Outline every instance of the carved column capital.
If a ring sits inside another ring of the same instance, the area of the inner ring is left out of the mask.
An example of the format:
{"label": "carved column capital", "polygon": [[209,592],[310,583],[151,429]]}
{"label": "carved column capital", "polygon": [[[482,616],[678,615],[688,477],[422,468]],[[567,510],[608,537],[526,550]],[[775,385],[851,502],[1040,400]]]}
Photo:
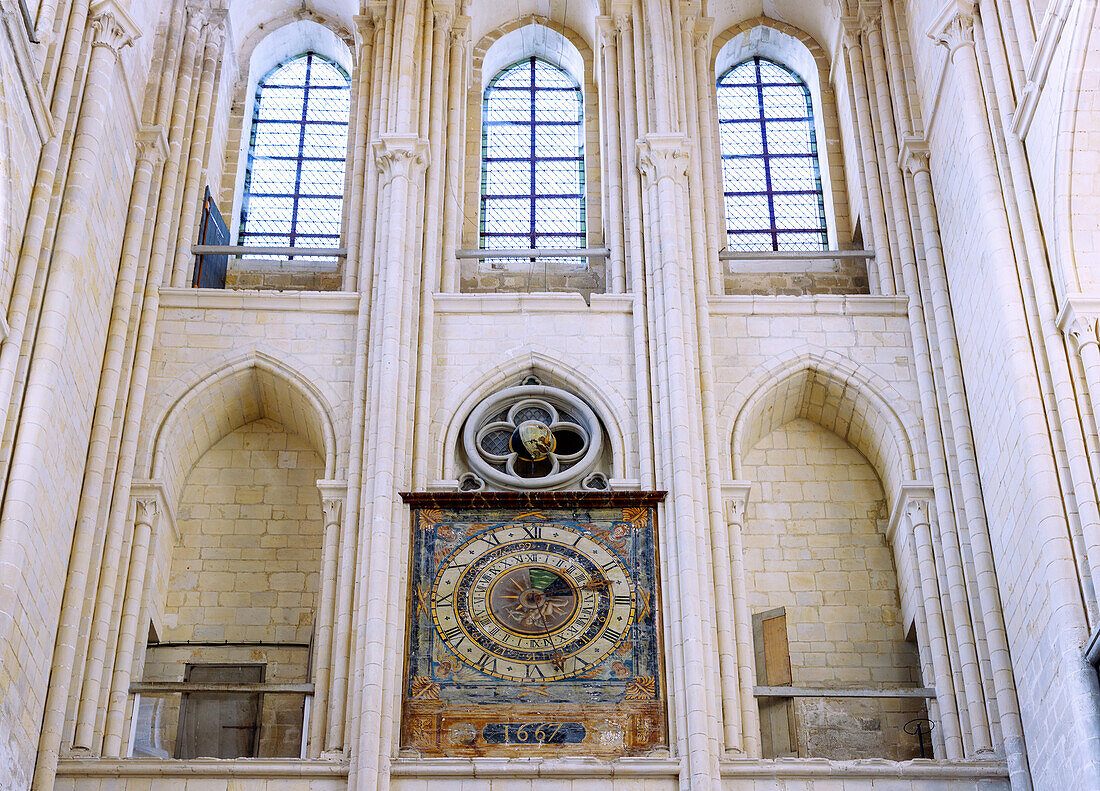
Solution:
{"label": "carved column capital", "polygon": [[148,162],[155,167],[162,163],[166,157],[168,147],[166,131],[162,126],[146,125],[138,132],[137,139],[139,161]]}
{"label": "carved column capital", "polygon": [[702,49],[709,47],[711,35],[714,24],[714,19],[710,17],[698,17],[695,23],[694,36],[693,34],[695,48]]}
{"label": "carved column capital", "polygon": [[142,496],[134,499],[135,505],[135,524],[150,526],[154,525],[159,512],[159,498],[152,496]]}
{"label": "carved column capital", "polygon": [[464,47],[469,41],[469,28],[471,19],[468,15],[458,14],[451,23],[450,36],[451,43],[460,47]]}
{"label": "carved column capital", "polygon": [[373,22],[375,29],[384,25],[387,11],[387,3],[383,0],[376,0],[373,2],[368,3],[365,10]]}
{"label": "carved column capital", "polygon": [[952,0],[935,21],[927,34],[937,43],[947,48],[952,55],[957,49],[974,46],[974,24],[975,8],[973,3],[968,0]]}
{"label": "carved column capital", "polygon": [[1057,318],[1058,326],[1072,343],[1075,350],[1080,354],[1084,348],[1090,345],[1100,346],[1100,299],[1087,297],[1083,295],[1070,295],[1066,301]]}
{"label": "carved column capital", "polygon": [[441,29],[445,31],[449,31],[454,21],[455,15],[452,8],[444,7],[438,7],[433,10],[433,23],[436,30]]}
{"label": "carved column capital", "polygon": [[645,139],[638,141],[638,167],[644,179],[655,185],[666,178],[682,182],[686,177],[690,154],[690,145],[685,135],[675,134],[649,134]]}
{"label": "carved column capital", "polygon": [[427,142],[413,135],[389,135],[374,144],[376,167],[384,184],[398,178],[403,178],[411,182],[423,175],[428,165],[429,151]]}
{"label": "carved column capital", "polygon": [[930,153],[926,141],[922,138],[914,136],[907,136],[903,139],[899,157],[899,166],[908,173],[912,175],[922,172],[929,172]]}
{"label": "carved column capital", "polygon": [[228,11],[222,8],[214,8],[206,12],[203,23],[203,30],[208,35],[211,40],[225,33],[227,28]]}
{"label": "carved column capital", "polygon": [[112,51],[117,57],[125,47],[130,46],[140,35],[140,30],[123,7],[115,0],[98,0],[90,9],[90,24],[93,31],[92,47],[103,47]]}
{"label": "carved column capital", "polygon": [[612,17],[617,33],[620,39],[625,35],[630,35],[632,21],[629,9],[617,8],[613,8]]}
{"label": "carved column capital", "polygon": [[326,527],[339,525],[341,518],[343,503],[343,498],[339,497],[325,497],[322,501],[322,507],[324,523]]}
{"label": "carved column capital", "polygon": [[602,15],[596,18],[597,24],[604,46],[615,46],[617,43],[619,31],[614,18],[612,16]]}
{"label": "carved column capital", "polygon": [[844,16],[840,18],[842,34],[842,42],[846,51],[850,51],[859,52],[861,48],[861,30],[858,17],[854,16]]}
{"label": "carved column capital", "polygon": [[881,3],[877,2],[860,2],[859,4],[857,17],[860,30],[867,36],[876,35],[881,35],[882,15]]}
{"label": "carved column capital", "polygon": [[909,497],[905,503],[905,514],[910,526],[929,524],[930,504],[930,500],[926,497]]}
{"label": "carved column capital", "polygon": [[748,499],[752,483],[744,481],[736,481],[722,486],[723,501],[725,509],[726,520],[728,525],[742,528],[746,519]]}

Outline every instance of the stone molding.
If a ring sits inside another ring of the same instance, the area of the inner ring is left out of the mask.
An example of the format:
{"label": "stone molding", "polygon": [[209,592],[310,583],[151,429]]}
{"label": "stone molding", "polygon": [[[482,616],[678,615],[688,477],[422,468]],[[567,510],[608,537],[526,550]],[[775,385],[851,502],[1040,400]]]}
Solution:
{"label": "stone molding", "polygon": [[228,309],[286,311],[304,313],[342,313],[354,316],[358,310],[360,295],[354,292],[283,292],[262,290],[224,290],[160,287],[160,308],[162,312],[166,309]]}
{"label": "stone molding", "polygon": [[708,300],[709,315],[713,316],[730,315],[843,315],[847,316],[876,315],[907,317],[908,296],[858,295],[823,295],[805,296],[767,295],[727,295],[722,296],[711,296]]}
{"label": "stone molding", "polygon": [[20,12],[8,4],[0,4],[0,19],[10,47],[19,82],[22,86],[39,141],[42,144],[52,136],[54,120],[37,73],[35,61]]}
{"label": "stone molding", "polygon": [[272,778],[347,777],[349,763],[323,760],[299,760],[252,758],[233,760],[201,759],[187,760],[172,760],[128,758],[97,760],[63,760],[58,763],[57,777],[150,778],[170,777],[193,778],[202,783],[201,778],[233,777],[238,778]]}
{"label": "stone molding", "polygon": [[436,293],[431,296],[437,313],[462,314],[504,313],[512,315],[516,313],[539,313],[632,314],[635,298],[633,294],[591,294],[591,304],[586,303],[582,295],[576,292],[560,293],[525,294],[521,293],[486,293],[482,294]]}
{"label": "stone molding", "polygon": [[1053,10],[1049,8],[1043,19],[1033,50],[1033,55],[1029,64],[1025,64],[1025,83],[1018,99],[1012,118],[1011,129],[1022,140],[1027,134],[1048,77],[1072,8],[1078,4],[1073,0],[1059,0]]}
{"label": "stone molding", "polygon": [[381,177],[379,187],[401,178],[411,183],[424,175],[429,163],[429,149],[427,141],[415,135],[386,135],[373,144],[376,168]]}
{"label": "stone molding", "polygon": [[117,57],[125,47],[130,46],[141,35],[141,31],[123,7],[115,0],[98,0],[90,10],[90,25],[93,31],[92,47],[105,47],[111,50]]}
{"label": "stone molding", "polygon": [[659,184],[661,180],[668,179],[682,183],[686,180],[691,151],[691,146],[686,136],[681,134],[660,134],[654,133],[637,142],[638,154],[638,168],[644,179],[652,185]]}
{"label": "stone molding", "polygon": [[1079,353],[1086,346],[1092,344],[1100,345],[1100,296],[1089,296],[1082,294],[1075,294],[1067,297],[1056,318],[1057,326],[1073,343],[1075,350]]}

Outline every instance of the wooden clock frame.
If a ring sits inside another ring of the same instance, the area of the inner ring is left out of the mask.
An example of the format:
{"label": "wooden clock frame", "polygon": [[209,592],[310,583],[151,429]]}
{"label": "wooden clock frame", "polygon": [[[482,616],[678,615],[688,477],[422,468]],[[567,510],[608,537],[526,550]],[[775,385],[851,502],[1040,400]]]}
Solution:
{"label": "wooden clock frame", "polygon": [[[668,727],[663,662],[658,553],[656,537],[656,506],[664,499],[665,492],[488,492],[452,493],[402,493],[412,512],[405,664],[402,685],[401,748],[428,757],[583,755],[604,758],[645,755],[668,748]],[[605,658],[577,677],[537,683],[496,678],[456,659],[438,632],[433,617],[433,586],[437,572],[451,552],[475,534],[508,525],[524,524],[580,530],[599,540],[628,567],[636,606],[628,637]]]}

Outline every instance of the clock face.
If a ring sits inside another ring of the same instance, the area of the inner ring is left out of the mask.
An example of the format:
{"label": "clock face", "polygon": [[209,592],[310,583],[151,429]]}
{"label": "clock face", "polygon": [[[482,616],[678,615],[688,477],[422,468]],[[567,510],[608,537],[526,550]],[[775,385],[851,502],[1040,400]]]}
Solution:
{"label": "clock face", "polygon": [[503,679],[538,682],[573,678],[591,671],[622,644],[634,622],[636,603],[630,576],[617,554],[591,533],[559,524],[547,525],[522,523],[492,527],[469,537],[441,563],[432,586],[431,613],[439,637],[461,662],[487,675]]}

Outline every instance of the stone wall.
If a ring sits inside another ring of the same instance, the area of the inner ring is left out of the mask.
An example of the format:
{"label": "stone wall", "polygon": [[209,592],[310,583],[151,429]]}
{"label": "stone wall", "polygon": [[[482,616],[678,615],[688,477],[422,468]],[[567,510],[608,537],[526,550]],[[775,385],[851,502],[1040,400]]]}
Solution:
{"label": "stone wall", "polygon": [[[881,485],[866,458],[836,435],[801,417],[765,436],[745,458],[743,475],[754,482],[743,539],[749,601],[754,613],[785,607],[793,685],[812,687],[882,688],[921,685],[916,645],[905,640],[892,552],[884,537],[886,506]],[[918,756],[916,740],[900,730],[907,720],[924,715],[920,701],[809,699],[795,701],[798,756],[843,759],[879,757],[902,760]]]}
{"label": "stone wall", "polygon": [[260,419],[233,432],[208,451],[194,467],[183,490],[177,516],[181,537],[173,552],[171,573],[165,599],[162,639],[167,641],[268,642],[308,644],[311,636],[321,559],[321,511],[316,481],[323,477],[324,468],[311,446],[270,419]]}

